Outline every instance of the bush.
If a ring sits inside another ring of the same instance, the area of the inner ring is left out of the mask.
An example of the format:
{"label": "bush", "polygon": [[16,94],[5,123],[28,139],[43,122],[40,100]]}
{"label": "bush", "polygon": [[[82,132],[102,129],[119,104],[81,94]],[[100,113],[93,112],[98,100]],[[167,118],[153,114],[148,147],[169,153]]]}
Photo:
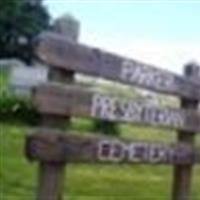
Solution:
{"label": "bush", "polygon": [[37,124],[39,119],[39,115],[34,109],[32,105],[30,100],[28,98],[24,98],[11,94],[5,89],[3,90],[1,90],[0,99],[0,121],[5,121],[12,120],[23,121],[29,124]]}
{"label": "bush", "polygon": [[106,121],[102,120],[93,120],[93,131],[97,133],[101,133],[107,135],[117,136],[121,134],[120,133],[117,123],[113,122]]}
{"label": "bush", "polygon": [[[1,90],[0,99],[0,121],[22,121],[30,125],[35,125],[39,124],[40,120],[40,115],[36,110],[32,104],[30,99],[18,96],[11,94],[5,89],[6,90]],[[97,133],[102,133],[106,135],[111,135],[118,136],[120,133],[117,124],[111,122],[99,120],[89,120],[91,127],[90,129],[88,125],[85,129],[85,131],[91,130],[90,131]],[[74,126],[78,126],[76,121],[72,124],[74,125],[70,124],[70,128],[74,129]],[[80,127],[77,128],[80,129]],[[73,124],[75,123],[76,125]]]}
{"label": "bush", "polygon": [[[7,70],[1,70],[0,68],[0,86],[1,84],[0,93],[0,121],[8,121],[12,120],[16,121],[22,121],[29,124],[34,125],[39,123],[40,117],[40,116],[34,108],[31,99],[26,98],[18,96],[15,95],[10,92],[8,85],[8,81],[9,71]],[[72,122],[69,126],[70,128],[75,129],[79,131],[85,132],[89,131],[91,132],[102,133],[108,135],[114,135],[116,136],[120,134],[120,132],[117,124],[112,122],[104,121],[100,120],[77,119],[76,117],[76,120],[72,120]]]}

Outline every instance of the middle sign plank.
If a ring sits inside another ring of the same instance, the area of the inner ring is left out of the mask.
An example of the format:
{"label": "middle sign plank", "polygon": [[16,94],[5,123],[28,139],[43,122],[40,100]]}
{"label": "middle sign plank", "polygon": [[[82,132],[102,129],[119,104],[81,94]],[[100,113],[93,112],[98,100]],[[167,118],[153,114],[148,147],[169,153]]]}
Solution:
{"label": "middle sign plank", "polygon": [[194,148],[189,145],[181,143],[175,145],[173,144],[157,143],[153,142],[137,141],[124,139],[114,138],[104,136],[86,135],[71,134],[69,133],[66,134],[57,130],[47,129],[39,129],[33,131],[31,135],[30,133],[27,138],[26,149],[27,157],[31,160],[40,160],[48,162],[85,162],[89,163],[93,162],[104,163],[139,163],[162,164],[185,164],[200,163],[200,153],[198,148]]}
{"label": "middle sign plank", "polygon": [[176,95],[196,100],[200,100],[200,92],[199,85],[185,78],[161,69],[155,67],[151,65],[142,63],[138,61],[131,59],[126,58],[115,54],[106,52],[102,50],[95,48],[89,47],[85,45],[72,43],[63,38],[58,35],[51,33],[45,33],[39,36],[35,48],[35,52],[38,58],[42,60],[46,63],[53,67],[59,67],[64,69],[99,77],[124,83],[137,86],[143,88],[158,92],[164,93],[172,95]]}
{"label": "middle sign plank", "polygon": [[122,122],[132,123],[144,125],[148,125],[171,128],[180,130],[184,130],[198,132],[200,131],[200,115],[198,112],[191,110],[186,110],[173,108],[161,107],[153,107],[139,101],[134,101],[133,99],[121,98],[117,96],[108,95],[103,93],[95,92],[88,89],[73,85],[63,85],[54,83],[52,84],[44,84],[39,86],[36,90],[33,96],[33,100],[34,104],[38,111],[42,113],[60,115],[64,116],[68,116],[72,115],[77,116],[89,117],[101,119],[109,121]]}

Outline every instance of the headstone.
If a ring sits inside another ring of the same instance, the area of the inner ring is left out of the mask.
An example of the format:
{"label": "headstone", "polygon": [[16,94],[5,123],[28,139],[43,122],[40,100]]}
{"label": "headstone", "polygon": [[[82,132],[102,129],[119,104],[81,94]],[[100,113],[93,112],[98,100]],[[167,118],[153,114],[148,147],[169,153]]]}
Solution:
{"label": "headstone", "polygon": [[32,88],[38,85],[47,81],[47,71],[45,67],[31,67],[23,66],[20,66],[13,68],[11,72],[10,83],[10,87],[13,93],[17,95],[30,95],[31,91]]}
{"label": "headstone", "polygon": [[17,59],[0,59],[0,68],[3,68],[1,69],[5,68],[6,69],[15,67],[24,66],[24,63],[21,61]]}

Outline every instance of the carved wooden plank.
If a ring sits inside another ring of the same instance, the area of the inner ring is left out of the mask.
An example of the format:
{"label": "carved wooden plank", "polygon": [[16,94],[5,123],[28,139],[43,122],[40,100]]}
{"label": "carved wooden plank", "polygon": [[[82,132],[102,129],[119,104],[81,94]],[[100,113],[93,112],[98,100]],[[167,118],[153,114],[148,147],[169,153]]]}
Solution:
{"label": "carved wooden plank", "polygon": [[143,103],[136,101],[132,99],[121,98],[117,96],[113,96],[101,93],[98,93],[75,86],[65,86],[57,84],[45,84],[38,87],[33,97],[34,103],[39,112],[65,116],[66,115],[72,115],[79,116],[92,117],[105,120],[132,123],[157,126],[166,127],[183,130],[194,131],[200,130],[200,114],[195,111],[178,109],[167,108],[157,107],[151,107]]}
{"label": "carved wooden plank", "polygon": [[88,162],[111,163],[135,163],[168,164],[172,164],[176,163],[181,165],[191,163],[200,162],[200,154],[199,149],[191,147],[192,146],[180,143],[175,145],[176,144],[155,143],[151,142],[139,141],[132,141],[125,139],[113,138],[104,136],[88,135],[84,135],[71,134],[69,133],[65,134],[57,130],[49,129],[37,129],[27,136],[27,140],[26,147],[27,157],[31,160],[39,160],[51,162]]}
{"label": "carved wooden plank", "polygon": [[110,53],[101,50],[96,48],[92,48],[85,45],[76,44],[66,40],[51,33],[45,33],[39,36],[36,43],[35,51],[36,55],[42,60],[47,63],[53,66],[61,68],[68,70],[73,70],[78,72],[100,77],[112,80],[114,80],[152,90],[159,92],[175,95],[179,95],[183,97],[194,99],[200,99],[200,91],[199,86],[190,81],[183,77],[174,74],[164,70],[159,69],[153,66],[139,62],[135,60],[126,58]]}

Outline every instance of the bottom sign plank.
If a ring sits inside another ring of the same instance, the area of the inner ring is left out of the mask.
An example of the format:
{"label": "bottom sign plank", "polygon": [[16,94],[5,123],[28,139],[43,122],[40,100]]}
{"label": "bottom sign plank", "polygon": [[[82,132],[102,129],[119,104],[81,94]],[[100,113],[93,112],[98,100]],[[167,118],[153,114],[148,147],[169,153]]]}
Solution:
{"label": "bottom sign plank", "polygon": [[87,135],[66,134],[56,130],[48,129],[37,129],[27,136],[26,145],[26,152],[28,159],[33,160],[40,160],[48,162],[81,162],[114,163],[138,163],[161,164],[189,164],[197,162],[200,163],[200,150],[198,149],[182,143],[176,144],[155,143],[151,142],[137,141],[131,141],[124,139],[119,139],[108,137],[103,136]]}

